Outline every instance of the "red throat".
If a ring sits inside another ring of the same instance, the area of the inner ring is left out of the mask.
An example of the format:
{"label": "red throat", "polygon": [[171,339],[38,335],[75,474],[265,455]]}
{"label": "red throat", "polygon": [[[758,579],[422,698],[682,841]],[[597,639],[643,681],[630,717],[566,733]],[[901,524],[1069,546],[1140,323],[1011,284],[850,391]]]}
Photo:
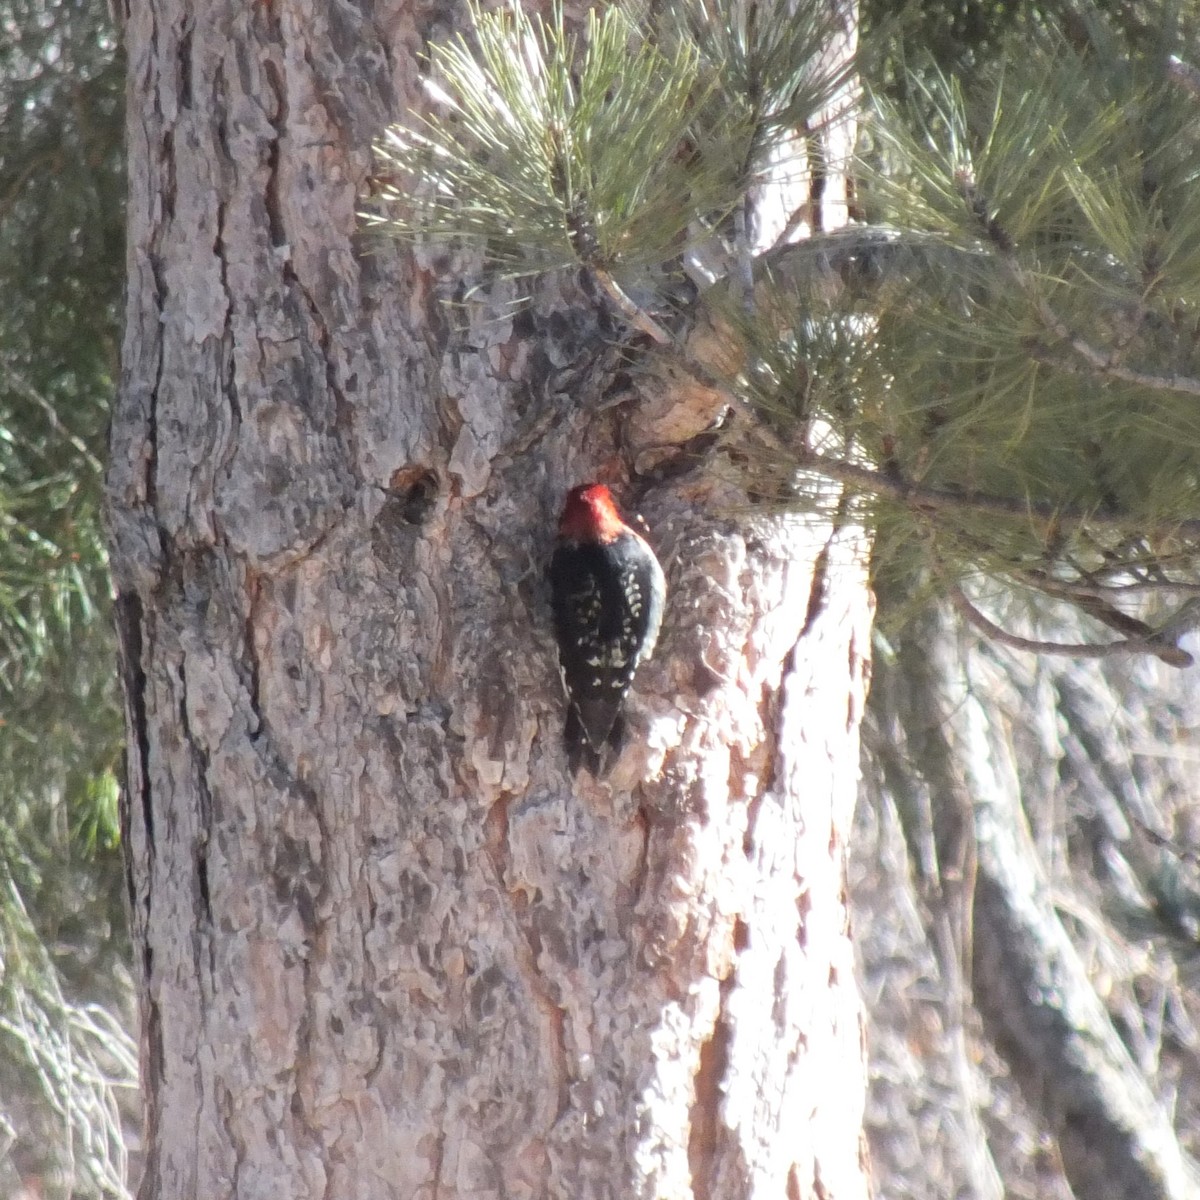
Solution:
{"label": "red throat", "polygon": [[608,486],[594,482],[575,487],[568,493],[559,522],[559,536],[576,540],[597,540],[607,543],[616,538],[624,526]]}

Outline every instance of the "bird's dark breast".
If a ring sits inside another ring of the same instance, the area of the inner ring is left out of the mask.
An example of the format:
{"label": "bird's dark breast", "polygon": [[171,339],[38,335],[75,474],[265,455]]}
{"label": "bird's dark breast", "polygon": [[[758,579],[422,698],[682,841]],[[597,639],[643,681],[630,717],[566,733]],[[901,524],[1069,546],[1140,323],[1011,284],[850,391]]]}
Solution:
{"label": "bird's dark breast", "polygon": [[618,546],[588,543],[580,546],[564,545],[555,550],[551,573],[553,584],[552,604],[560,649],[560,663],[567,690],[578,711],[590,741],[599,746],[607,738],[635,669],[643,624],[631,610]]}
{"label": "bird's dark breast", "polygon": [[598,528],[579,538],[561,534],[549,570],[561,673],[568,698],[568,718],[564,733],[573,772],[584,762],[598,775],[609,752],[619,752],[624,739],[623,700],[640,662],[653,652],[664,607],[665,579],[652,549],[635,531],[624,527],[613,537]]}

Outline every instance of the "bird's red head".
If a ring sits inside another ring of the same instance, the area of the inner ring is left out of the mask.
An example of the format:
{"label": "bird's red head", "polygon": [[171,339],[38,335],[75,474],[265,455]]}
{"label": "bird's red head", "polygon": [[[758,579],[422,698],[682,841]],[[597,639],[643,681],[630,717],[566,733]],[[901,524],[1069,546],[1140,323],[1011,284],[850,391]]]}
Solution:
{"label": "bird's red head", "polygon": [[595,540],[606,543],[616,538],[625,527],[609,488],[603,484],[594,482],[576,486],[567,495],[559,522],[558,536],[578,541]]}

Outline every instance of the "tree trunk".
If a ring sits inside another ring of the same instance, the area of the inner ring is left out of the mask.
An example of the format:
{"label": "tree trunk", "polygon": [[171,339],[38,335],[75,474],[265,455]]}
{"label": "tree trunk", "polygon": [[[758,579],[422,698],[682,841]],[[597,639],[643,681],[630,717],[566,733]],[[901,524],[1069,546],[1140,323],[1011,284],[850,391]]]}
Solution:
{"label": "tree trunk", "polygon": [[[859,533],[819,519],[748,519],[746,495],[704,464],[686,469],[692,439],[712,416],[667,393],[637,396],[625,370],[629,350],[590,294],[569,278],[542,282],[522,308],[511,289],[478,293],[475,260],[446,250],[417,259],[359,243],[354,210],[370,169],[370,143],[416,94],[418,51],[446,31],[446,13],[396,4],[152,0],[128,13],[130,198],[128,312],[121,392],[113,418],[109,500],[129,739],[125,840],[140,983],[147,1156],[141,1199],[191,1197],[865,1197],[860,1141],[865,1067],[844,893],[844,847],[854,799],[870,612]],[[563,492],[596,474],[645,512],[671,588],[661,646],[635,686],[631,744],[605,781],[568,777],[560,736],[563,712],[541,578]]]}

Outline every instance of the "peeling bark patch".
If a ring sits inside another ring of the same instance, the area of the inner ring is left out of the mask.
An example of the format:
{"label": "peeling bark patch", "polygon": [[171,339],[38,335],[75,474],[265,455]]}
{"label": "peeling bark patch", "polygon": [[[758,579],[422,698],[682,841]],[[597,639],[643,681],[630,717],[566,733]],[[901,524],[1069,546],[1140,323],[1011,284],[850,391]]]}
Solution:
{"label": "peeling bark patch", "polygon": [[[136,593],[124,592],[117,596],[115,611],[122,667],[125,678],[125,691],[130,711],[132,741],[136,746],[140,778],[136,783],[149,866],[154,860],[154,822],[150,770],[150,750],[146,703],[147,682],[143,663],[142,604]],[[135,898],[132,879],[131,846],[128,829],[123,829],[122,833],[129,898],[132,905]],[[147,890],[145,919],[148,920],[150,898]],[[123,804],[128,806],[129,800],[123,797]],[[131,785],[126,779],[126,792]]]}
{"label": "peeling bark patch", "polygon": [[721,985],[721,1000],[712,1034],[701,1047],[695,1079],[694,1101],[691,1108],[688,1157],[694,1200],[710,1200],[712,1177],[720,1131],[720,1108],[723,1096],[721,1084],[728,1068],[730,1033],[725,1013],[725,1004],[731,985],[728,977]]}
{"label": "peeling bark patch", "polygon": [[268,58],[263,62],[263,70],[276,102],[274,113],[269,113],[268,118],[275,136],[271,140],[268,147],[267,176],[264,198],[266,212],[268,219],[271,245],[277,248],[287,245],[287,238],[282,215],[282,207],[280,199],[280,145],[285,127],[287,114],[286,84],[277,64]]}
{"label": "peeling bark patch", "polygon": [[486,816],[484,825],[485,839],[485,848],[501,887],[506,888],[506,881],[508,858],[508,810],[510,799],[507,795],[501,795],[489,809]]}
{"label": "peeling bark patch", "polygon": [[830,542],[826,542],[817,554],[813,564],[811,588],[804,623],[800,635],[801,639],[808,634],[825,607],[829,585],[828,576]]}
{"label": "peeling bark patch", "polygon": [[800,1185],[797,1166],[794,1163],[789,1169],[787,1180],[787,1200],[804,1200]]}
{"label": "peeling bark patch", "polygon": [[815,1200],[829,1200],[829,1193],[824,1184],[821,1174],[819,1162],[814,1165],[814,1175],[812,1189],[812,1195]]}
{"label": "peeling bark patch", "polygon": [[750,934],[749,925],[740,915],[734,920],[732,935],[732,944],[736,954],[741,954],[750,946]]}
{"label": "peeling bark patch", "polygon": [[812,899],[810,891],[807,887],[802,887],[796,897],[796,907],[799,924],[799,941],[804,944],[807,919],[812,909]]}

